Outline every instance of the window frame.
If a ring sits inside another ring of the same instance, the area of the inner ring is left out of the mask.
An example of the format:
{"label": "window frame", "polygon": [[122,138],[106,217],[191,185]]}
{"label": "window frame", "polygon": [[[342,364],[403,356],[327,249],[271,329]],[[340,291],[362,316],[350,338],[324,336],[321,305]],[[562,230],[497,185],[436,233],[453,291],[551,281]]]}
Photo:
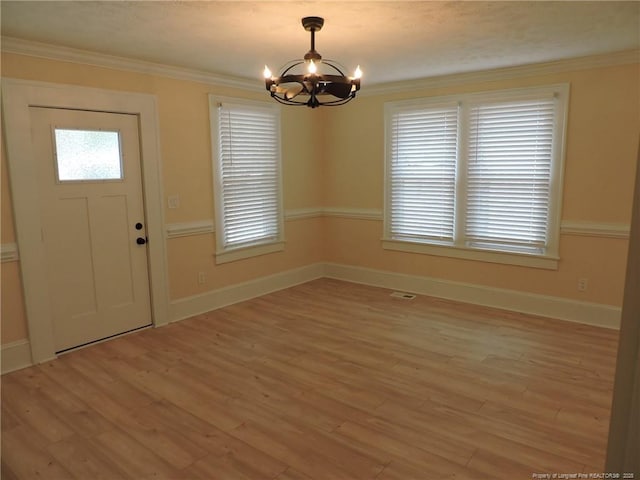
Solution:
{"label": "window frame", "polygon": [[[85,129],[73,127],[67,127],[59,125],[53,125],[51,129],[54,158],[54,170],[56,183],[62,185],[94,183],[120,183],[126,180],[122,147],[122,132],[118,129],[103,129],[99,128],[89,129]],[[106,178],[72,178],[74,179],[61,178],[60,170],[61,170],[60,140],[58,136],[58,131],[65,132],[73,131],[87,133],[115,133],[117,137],[118,158],[119,176]]]}
{"label": "window frame", "polygon": [[[382,245],[384,249],[406,252],[547,269],[558,269],[560,232],[569,94],[569,83],[534,87],[530,87],[421,98],[389,102],[384,104],[385,132],[384,204]],[[555,97],[549,203],[547,235],[545,252],[541,254],[507,251],[467,246],[464,234],[467,203],[467,186],[466,181],[469,146],[469,119],[471,106],[486,102],[503,101],[507,102],[545,96]],[[454,223],[454,239],[452,243],[407,240],[393,237],[391,230],[391,205],[392,119],[394,113],[413,107],[435,108],[452,103],[458,103],[458,152],[456,161]]]}
{"label": "window frame", "polygon": [[[214,217],[216,244],[215,253],[216,265],[276,252],[283,251],[285,243],[284,231],[282,172],[281,117],[281,108],[273,103],[233,97],[227,97],[209,94],[209,109],[212,151],[214,203]],[[222,183],[222,167],[220,145],[220,130],[218,108],[222,105],[234,106],[268,112],[274,115],[276,130],[277,156],[277,174],[276,186],[277,208],[276,225],[277,233],[275,237],[237,246],[224,246],[225,233],[223,191],[221,187]]]}

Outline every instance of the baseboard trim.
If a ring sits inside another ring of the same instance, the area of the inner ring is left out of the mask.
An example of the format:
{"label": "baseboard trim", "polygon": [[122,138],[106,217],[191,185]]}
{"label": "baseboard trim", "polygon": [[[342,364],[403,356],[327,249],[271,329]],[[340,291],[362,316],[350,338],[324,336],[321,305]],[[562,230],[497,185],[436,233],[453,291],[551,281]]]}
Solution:
{"label": "baseboard trim", "polygon": [[620,329],[621,308],[607,305],[599,304],[473,284],[438,279],[333,263],[317,263],[311,265],[279,273],[198,295],[173,301],[170,305],[170,320],[176,321],[303,283],[324,277],[443,298],[466,303],[525,313],[612,329]]}
{"label": "baseboard trim", "polygon": [[[324,277],[453,300],[460,302],[485,306],[613,329],[620,329],[621,308],[607,305],[592,303],[465,283],[332,263],[316,263],[222,288],[202,294],[171,301],[169,305],[169,321],[174,322],[277,291]],[[29,340],[24,339],[9,343],[1,346],[1,374],[7,373],[33,365]]]}
{"label": "baseboard trim", "polygon": [[20,340],[5,344],[0,347],[1,357],[1,373],[3,374],[7,373],[31,366],[33,364],[31,356],[31,350],[29,341],[25,339]]}
{"label": "baseboard trim", "polygon": [[397,290],[443,298],[461,302],[530,314],[613,329],[620,329],[621,308],[599,304],[497,288],[392,272],[339,264],[327,263],[325,267],[325,277]]}
{"label": "baseboard trim", "polygon": [[169,317],[171,322],[177,321],[224,307],[225,306],[237,303],[323,277],[324,273],[324,263],[317,263],[286,271],[225,287],[205,293],[172,301],[169,306]]}

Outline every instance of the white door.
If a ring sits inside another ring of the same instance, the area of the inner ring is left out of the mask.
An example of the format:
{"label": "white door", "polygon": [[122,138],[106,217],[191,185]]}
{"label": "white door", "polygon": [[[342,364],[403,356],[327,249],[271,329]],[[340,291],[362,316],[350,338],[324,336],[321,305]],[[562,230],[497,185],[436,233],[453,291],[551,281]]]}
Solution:
{"label": "white door", "polygon": [[38,171],[38,181],[41,204],[42,239],[46,254],[46,265],[55,348],[57,352],[152,324],[151,317],[144,212],[141,177],[138,119],[136,115],[31,107],[32,136]]}

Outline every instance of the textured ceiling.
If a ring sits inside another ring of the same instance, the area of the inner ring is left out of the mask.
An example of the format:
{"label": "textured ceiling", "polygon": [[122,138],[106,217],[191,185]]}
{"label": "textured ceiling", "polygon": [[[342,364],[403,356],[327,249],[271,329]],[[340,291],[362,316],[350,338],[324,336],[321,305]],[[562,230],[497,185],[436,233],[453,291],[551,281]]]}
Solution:
{"label": "textured ceiling", "polygon": [[282,1],[278,2],[218,1],[167,2],[147,1],[1,1],[1,35],[237,77],[260,79],[265,63],[275,70],[289,60],[302,57],[309,47],[309,35],[300,25],[300,17],[312,15],[325,17],[325,26],[316,36],[316,48],[324,57],[339,61],[350,71],[359,64],[364,72],[363,82],[371,84],[541,62],[640,48],[640,2],[544,2],[540,1],[498,2],[470,1],[462,2],[414,1],[377,2],[365,1],[336,2],[314,1]]}

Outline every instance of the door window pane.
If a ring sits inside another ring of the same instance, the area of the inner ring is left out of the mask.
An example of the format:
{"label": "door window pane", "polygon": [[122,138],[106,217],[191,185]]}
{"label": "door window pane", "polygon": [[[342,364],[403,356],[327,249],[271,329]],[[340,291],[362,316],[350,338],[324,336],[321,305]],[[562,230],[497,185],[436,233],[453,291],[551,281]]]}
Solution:
{"label": "door window pane", "polygon": [[60,129],[55,129],[55,141],[58,181],[65,181],[117,180],[123,178],[119,132],[115,131],[99,131]]}

